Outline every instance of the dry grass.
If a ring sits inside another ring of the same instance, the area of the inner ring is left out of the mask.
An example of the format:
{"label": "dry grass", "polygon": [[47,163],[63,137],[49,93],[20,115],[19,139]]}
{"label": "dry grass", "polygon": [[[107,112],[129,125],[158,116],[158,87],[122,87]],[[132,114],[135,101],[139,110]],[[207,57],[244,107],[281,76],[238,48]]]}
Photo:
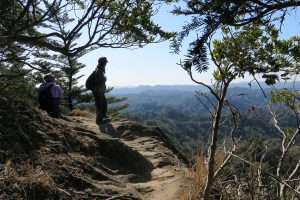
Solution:
{"label": "dry grass", "polygon": [[71,111],[66,114],[70,116],[84,117],[88,117],[92,115],[88,110],[80,109],[81,108],[76,108]]}
{"label": "dry grass", "polygon": [[[205,162],[205,157],[197,155],[196,161],[194,165],[188,173],[187,176],[187,184],[184,191],[183,191],[180,199],[183,200],[193,200],[200,199],[202,193],[205,186],[207,174],[207,165]],[[223,163],[225,156],[223,152],[221,151],[217,151],[215,158],[216,168],[214,169],[216,169]]]}
{"label": "dry grass", "polygon": [[32,164],[28,163],[24,164],[26,165],[18,166],[14,165],[9,159],[4,166],[4,172],[5,178],[9,179],[14,182],[15,182],[15,185],[29,185],[27,186],[38,185],[43,187],[47,187],[51,185],[52,185],[53,182],[49,173],[44,171],[39,167],[35,168]]}
{"label": "dry grass", "polygon": [[96,147],[97,145],[93,139],[87,136],[77,136],[76,139],[82,144],[84,148],[89,149]]}
{"label": "dry grass", "polygon": [[[25,161],[20,160],[16,162],[9,160],[4,164],[0,167],[0,186],[1,190],[0,195],[0,199],[67,199],[63,197],[72,197],[69,193],[62,189],[56,184],[54,180],[58,175],[56,169],[51,169],[46,170],[42,169],[41,165],[37,165],[37,166],[30,161],[29,160]],[[47,168],[51,165],[45,165]]]}
{"label": "dry grass", "polygon": [[52,127],[49,132],[49,135],[57,136],[61,134],[61,129],[57,127]]}

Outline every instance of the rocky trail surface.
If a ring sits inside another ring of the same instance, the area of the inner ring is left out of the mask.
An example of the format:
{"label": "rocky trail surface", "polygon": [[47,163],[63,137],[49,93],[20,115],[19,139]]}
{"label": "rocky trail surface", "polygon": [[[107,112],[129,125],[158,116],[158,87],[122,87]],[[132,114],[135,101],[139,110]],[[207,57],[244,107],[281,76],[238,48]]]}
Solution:
{"label": "rocky trail surface", "polygon": [[185,167],[184,160],[161,130],[155,127],[131,121],[118,119],[100,126],[96,125],[93,117],[70,117],[68,121],[60,119],[52,119],[45,113],[21,101],[10,101],[4,98],[0,98],[0,155],[0,199],[10,200],[15,199],[68,199],[78,199],[131,200],[135,199],[150,200],[173,200],[178,199],[184,182]]}
{"label": "rocky trail surface", "polygon": [[[162,132],[157,128],[126,120],[113,121],[107,124],[103,124],[99,126],[95,124],[93,119],[89,118],[80,118],[82,129],[91,130],[100,138],[104,138],[108,140],[117,140],[122,143],[128,148],[142,156],[142,159],[132,160],[132,166],[141,164],[143,162],[147,162],[147,170],[140,171],[143,167],[137,169],[134,174],[126,175],[131,177],[124,185],[124,187],[134,191],[140,199],[150,200],[172,200],[179,199],[179,195],[183,188],[185,169],[182,160],[178,159],[178,153],[170,143]],[[127,162],[126,156],[122,159],[124,163]],[[121,149],[115,149],[116,152]],[[147,161],[142,161],[144,158]]]}

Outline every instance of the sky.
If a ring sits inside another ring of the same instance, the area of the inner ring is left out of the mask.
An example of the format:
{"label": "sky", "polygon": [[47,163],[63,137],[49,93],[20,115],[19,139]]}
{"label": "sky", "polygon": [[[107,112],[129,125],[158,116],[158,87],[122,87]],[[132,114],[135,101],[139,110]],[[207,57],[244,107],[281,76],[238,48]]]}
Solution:
{"label": "sky", "polygon": [[[95,68],[99,57],[106,56],[109,62],[106,67],[107,85],[115,87],[117,86],[130,87],[144,85],[191,85],[195,83],[191,81],[188,75],[178,64],[184,57],[188,48],[189,41],[190,43],[195,36],[196,35],[191,35],[183,42],[180,54],[171,54],[170,41],[166,41],[161,43],[145,45],[145,47],[132,50],[128,49],[117,49],[101,48],[87,54],[78,60],[87,66],[80,72],[85,76],[79,80],[79,84],[84,84],[88,76]],[[152,19],[166,31],[180,31],[182,27],[188,20],[188,18],[184,16],[176,16],[170,13],[174,6],[172,5],[165,5],[160,10],[158,14]],[[294,13],[294,15],[289,16],[283,28],[285,36],[295,35],[299,34],[299,13]],[[211,75],[213,70],[212,66],[210,70],[202,74],[196,76],[198,80],[202,81],[207,84],[211,84]],[[239,78],[233,82],[249,81],[250,77],[243,80]]]}

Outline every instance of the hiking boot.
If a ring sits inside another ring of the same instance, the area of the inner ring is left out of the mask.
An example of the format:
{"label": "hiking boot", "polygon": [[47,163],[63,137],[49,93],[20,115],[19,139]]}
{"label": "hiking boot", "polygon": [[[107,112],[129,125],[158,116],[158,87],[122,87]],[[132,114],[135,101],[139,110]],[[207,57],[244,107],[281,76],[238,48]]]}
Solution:
{"label": "hiking boot", "polygon": [[108,119],[98,120],[97,119],[96,124],[103,124],[109,122],[111,122],[111,119],[106,118]]}
{"label": "hiking boot", "polygon": [[107,118],[102,121],[108,122],[111,122],[111,119]]}
{"label": "hiking boot", "polygon": [[103,120],[98,120],[97,119],[96,124],[104,124],[106,121],[102,119]]}
{"label": "hiking boot", "polygon": [[106,119],[111,118],[107,115],[106,115],[102,118]]}

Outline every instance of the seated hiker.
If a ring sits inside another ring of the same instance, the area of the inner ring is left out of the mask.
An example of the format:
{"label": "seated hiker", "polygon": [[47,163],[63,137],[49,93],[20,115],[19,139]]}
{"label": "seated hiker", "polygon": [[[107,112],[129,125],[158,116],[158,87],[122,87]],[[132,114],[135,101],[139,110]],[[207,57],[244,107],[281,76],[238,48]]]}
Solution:
{"label": "seated hiker", "polygon": [[47,111],[50,116],[54,117],[62,117],[61,112],[60,103],[63,96],[64,91],[57,85],[53,82],[55,82],[55,78],[52,74],[48,74],[44,76],[44,80],[45,82],[40,85],[38,94],[40,107],[43,110]]}

